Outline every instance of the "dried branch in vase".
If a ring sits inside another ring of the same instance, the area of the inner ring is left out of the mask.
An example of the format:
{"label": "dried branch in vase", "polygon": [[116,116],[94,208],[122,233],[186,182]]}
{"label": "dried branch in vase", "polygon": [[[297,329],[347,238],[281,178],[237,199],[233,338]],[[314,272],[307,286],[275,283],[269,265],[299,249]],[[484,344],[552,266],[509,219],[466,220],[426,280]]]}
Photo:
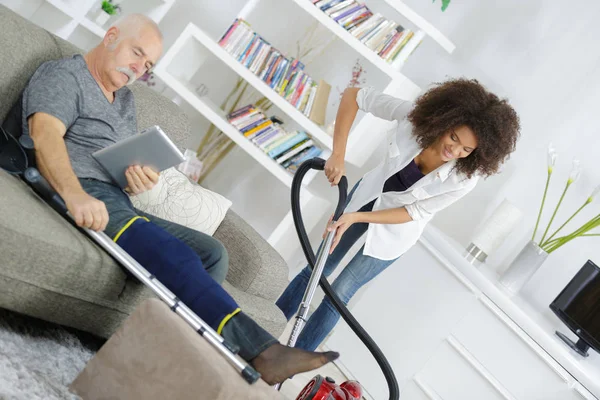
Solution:
{"label": "dried branch in vase", "polygon": [[[234,148],[235,144],[227,135],[218,129],[215,125],[211,124],[206,133],[202,139],[197,151],[198,159],[202,161],[203,167],[197,183],[201,183],[206,177],[230,151]],[[239,108],[241,104],[247,104],[252,103],[266,112],[273,104],[265,96],[256,99],[257,95],[255,91],[249,91],[249,84],[241,78],[239,78],[231,91],[222,103],[221,108],[226,114],[230,113]]]}

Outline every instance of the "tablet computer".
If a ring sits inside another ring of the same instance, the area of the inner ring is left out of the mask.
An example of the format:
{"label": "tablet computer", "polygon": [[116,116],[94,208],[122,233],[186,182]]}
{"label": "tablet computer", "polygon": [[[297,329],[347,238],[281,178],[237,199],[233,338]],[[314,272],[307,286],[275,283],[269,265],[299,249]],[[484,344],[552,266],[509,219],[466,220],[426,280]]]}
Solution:
{"label": "tablet computer", "polygon": [[186,160],[181,152],[159,126],[153,126],[144,130],[140,133],[118,142],[96,152],[92,153],[92,157],[102,166],[111,177],[122,189],[128,186],[125,170],[132,165],[148,166],[159,172],[179,164]]}

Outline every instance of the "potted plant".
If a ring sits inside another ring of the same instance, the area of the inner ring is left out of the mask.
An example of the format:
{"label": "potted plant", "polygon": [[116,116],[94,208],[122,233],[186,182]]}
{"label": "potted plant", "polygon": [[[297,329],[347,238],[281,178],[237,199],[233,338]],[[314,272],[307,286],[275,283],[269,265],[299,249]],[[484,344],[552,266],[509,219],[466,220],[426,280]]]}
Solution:
{"label": "potted plant", "polygon": [[[451,0],[442,0],[442,5],[441,10],[444,11],[446,10],[449,5]],[[435,0],[432,1],[435,2]]]}
{"label": "potted plant", "polygon": [[557,156],[552,144],[548,148],[548,163],[546,183],[537,220],[531,240],[524,247],[502,276],[500,282],[513,294],[517,293],[551,254],[573,240],[582,237],[600,236],[594,229],[600,227],[600,214],[597,214],[569,233],[562,236],[558,234],[585,208],[591,204],[600,192],[600,185],[593,190],[590,196],[586,198],[582,205],[557,229],[550,234],[552,224],[569,188],[576,182],[580,174],[580,164],[578,160],[573,160],[573,167],[560,198],[549,221],[542,235],[540,240],[535,240],[538,230]]}
{"label": "potted plant", "polygon": [[95,21],[99,26],[103,26],[110,18],[112,16],[119,14],[121,10],[119,5],[113,3],[112,0],[103,0],[101,4],[101,8],[97,17]]}

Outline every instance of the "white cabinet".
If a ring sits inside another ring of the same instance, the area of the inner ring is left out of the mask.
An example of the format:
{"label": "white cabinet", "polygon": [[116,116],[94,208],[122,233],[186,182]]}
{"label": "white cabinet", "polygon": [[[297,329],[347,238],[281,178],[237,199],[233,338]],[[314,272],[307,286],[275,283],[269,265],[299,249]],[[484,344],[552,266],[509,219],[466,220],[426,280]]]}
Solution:
{"label": "white cabinet", "polygon": [[[431,358],[414,379],[419,383],[430,396],[441,399],[451,399],[474,400],[478,399],[495,400],[502,400],[506,398],[502,393],[486,375],[485,370],[461,347],[449,341],[444,341],[435,351]],[[431,394],[435,392],[435,397]]]}
{"label": "white cabinet", "polygon": [[[421,241],[363,290],[351,305],[353,313],[380,346],[394,369],[400,385],[402,400],[432,399],[437,400],[593,400],[600,394],[600,369],[594,353],[587,359],[579,358],[553,337],[555,327],[550,323],[542,323],[547,312],[525,307],[520,299],[512,299],[502,292],[494,280],[466,262],[457,248],[450,245],[435,227],[428,227]],[[387,386],[373,358],[342,321],[327,341],[325,346],[341,353],[339,364],[343,370],[361,382],[371,399],[387,399]]]}
{"label": "white cabinet", "polygon": [[471,357],[479,362],[484,375],[493,382],[497,382],[496,388],[503,393],[503,398],[510,399],[575,399],[569,386],[573,378],[542,349],[534,342],[499,309],[487,297],[481,297],[475,308],[459,323],[453,332],[454,339],[461,344]]}

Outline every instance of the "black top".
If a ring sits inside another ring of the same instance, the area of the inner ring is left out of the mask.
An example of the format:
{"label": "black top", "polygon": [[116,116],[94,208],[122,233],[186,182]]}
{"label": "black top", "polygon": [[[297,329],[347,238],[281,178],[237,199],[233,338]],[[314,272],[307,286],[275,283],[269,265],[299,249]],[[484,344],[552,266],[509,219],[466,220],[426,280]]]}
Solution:
{"label": "black top", "polygon": [[413,160],[409,164],[400,171],[393,175],[386,181],[384,185],[383,192],[398,191],[405,191],[422,178],[425,176],[419,169],[413,158]]}

